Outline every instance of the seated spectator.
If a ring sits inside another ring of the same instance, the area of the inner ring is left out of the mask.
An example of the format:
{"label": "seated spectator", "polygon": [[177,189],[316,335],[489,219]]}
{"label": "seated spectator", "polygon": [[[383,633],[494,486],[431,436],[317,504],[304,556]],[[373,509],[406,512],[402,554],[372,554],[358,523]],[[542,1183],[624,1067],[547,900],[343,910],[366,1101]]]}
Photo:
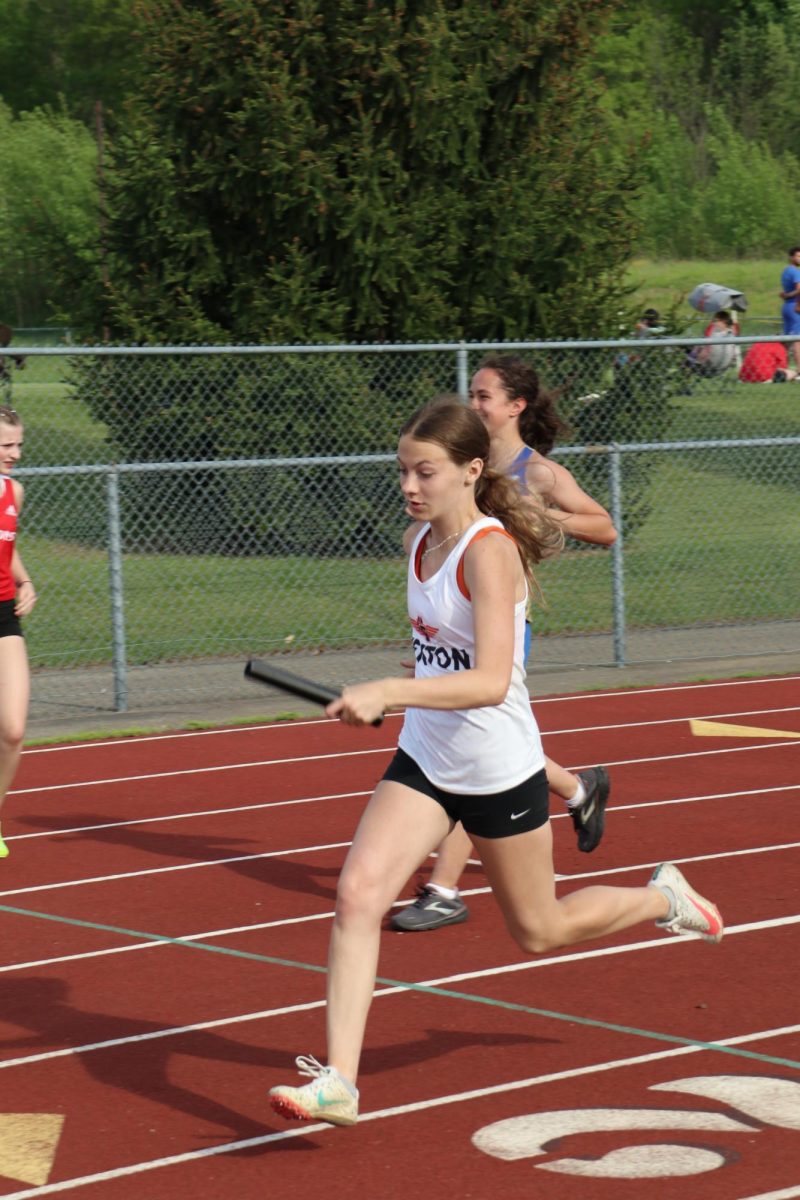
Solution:
{"label": "seated spectator", "polygon": [[[730,331],[733,336],[738,337],[741,333],[740,325],[736,317],[731,315],[730,318]],[[709,337],[713,336],[713,330],[714,322],[721,314],[717,313],[714,318],[707,326],[704,330],[704,336]]]}
{"label": "seated spectator", "polygon": [[[648,338],[656,336],[665,332],[665,327],[661,324],[660,313],[653,308],[647,308],[635,325],[633,336],[637,338]],[[615,370],[622,368],[631,363],[640,360],[640,355],[621,352],[615,357],[614,364]]]}
{"label": "seated spectator", "polygon": [[[719,342],[720,338],[731,339],[735,336],[733,319],[727,311],[717,312],[705,333],[706,338],[714,339],[709,345],[696,346],[687,354],[684,365],[692,374],[707,377],[715,376],[728,369],[736,360],[736,345]],[[687,388],[685,394],[689,394]]]}
{"label": "seated spectator", "polygon": [[748,349],[739,372],[739,380],[745,382],[783,382],[795,379],[799,373],[788,367],[788,356],[785,343],[777,342],[755,343]]}
{"label": "seated spectator", "polygon": [[644,311],[642,316],[635,326],[634,336],[639,337],[652,337],[664,332],[665,328],[661,323],[660,315],[658,311],[653,308],[649,308]]}

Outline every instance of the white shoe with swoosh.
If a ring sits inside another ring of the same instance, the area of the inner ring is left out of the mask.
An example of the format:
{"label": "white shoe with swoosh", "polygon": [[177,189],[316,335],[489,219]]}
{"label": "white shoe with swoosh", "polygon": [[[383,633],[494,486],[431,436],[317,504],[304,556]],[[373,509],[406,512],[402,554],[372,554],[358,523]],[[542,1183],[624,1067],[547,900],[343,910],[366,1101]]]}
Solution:
{"label": "white shoe with swoosh", "polygon": [[358,1092],[353,1093],[334,1067],[323,1067],[313,1056],[297,1056],[296,1064],[300,1073],[311,1077],[311,1081],[299,1087],[279,1086],[270,1089],[269,1098],[272,1109],[287,1120],[320,1120],[336,1125],[351,1126],[356,1124],[358,1117]]}
{"label": "white shoe with swoosh", "polygon": [[724,926],[718,907],[694,890],[688,883],[678,868],[673,863],[664,863],[655,868],[649,884],[661,891],[671,904],[669,916],[655,922],[657,926],[677,935],[695,935],[716,944],[723,938]]}

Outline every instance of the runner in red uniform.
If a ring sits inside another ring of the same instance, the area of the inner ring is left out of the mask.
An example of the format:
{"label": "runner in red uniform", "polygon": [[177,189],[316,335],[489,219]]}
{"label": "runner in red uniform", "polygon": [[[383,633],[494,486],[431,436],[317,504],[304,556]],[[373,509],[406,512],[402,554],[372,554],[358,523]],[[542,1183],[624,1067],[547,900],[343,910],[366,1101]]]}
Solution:
{"label": "runner in red uniform", "polygon": [[[30,613],[36,603],[36,593],[16,547],[17,520],[23,504],[24,490],[20,483],[11,479],[11,474],[21,455],[24,428],[18,415],[12,408],[0,405],[0,681],[0,807],[12,782],[18,765],[26,723],[30,688],[27,655],[19,618]],[[5,858],[9,851],[0,831],[0,858]]]}

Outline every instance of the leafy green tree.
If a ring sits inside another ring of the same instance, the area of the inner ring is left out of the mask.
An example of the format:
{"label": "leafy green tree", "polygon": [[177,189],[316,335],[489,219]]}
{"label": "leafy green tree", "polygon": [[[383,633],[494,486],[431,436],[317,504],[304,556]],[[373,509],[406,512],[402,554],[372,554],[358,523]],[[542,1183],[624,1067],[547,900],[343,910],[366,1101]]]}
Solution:
{"label": "leafy green tree", "polygon": [[137,7],[143,75],[141,92],[116,140],[109,190],[110,300],[115,331],[142,339],[269,340],[500,338],[595,331],[621,293],[620,274],[635,235],[630,210],[637,182],[630,161],[608,162],[600,152],[599,90],[588,68],[594,39],[613,5],[592,0],[427,0],[378,4],[363,0],[304,0],[288,7],[243,0],[141,0]]}
{"label": "leafy green tree", "polygon": [[71,279],[76,286],[97,270],[98,249],[97,154],[94,140],[84,125],[60,112],[38,110],[16,117],[0,102],[0,320],[19,325],[37,323],[49,318],[51,304],[69,305],[69,296],[60,293],[53,281]]}
{"label": "leafy green tree", "polygon": [[643,143],[644,185],[635,209],[643,225],[638,249],[657,256],[711,257],[784,251],[799,220],[796,196],[796,99],[800,85],[800,0],[732,0],[722,6],[713,0],[650,0],[620,5],[609,32],[598,40],[596,64],[608,87],[604,101],[611,132],[607,152],[613,159],[625,154],[630,143]]}
{"label": "leafy green tree", "polygon": [[788,151],[776,157],[764,141],[747,139],[735,131],[723,115],[711,112],[709,123],[708,150],[715,167],[713,174],[705,189],[700,206],[703,224],[712,253],[720,256],[730,251],[741,256],[780,249],[784,252],[787,244],[795,239],[794,231],[800,227],[800,196],[786,181],[800,179],[800,160]]}
{"label": "leafy green tree", "polygon": [[0,0],[0,96],[15,114],[45,106],[64,107],[69,114],[90,123],[93,119],[95,103],[100,101],[106,110],[118,108],[135,81],[137,60],[131,53],[131,35],[135,27],[135,15],[129,0],[5,0]]}

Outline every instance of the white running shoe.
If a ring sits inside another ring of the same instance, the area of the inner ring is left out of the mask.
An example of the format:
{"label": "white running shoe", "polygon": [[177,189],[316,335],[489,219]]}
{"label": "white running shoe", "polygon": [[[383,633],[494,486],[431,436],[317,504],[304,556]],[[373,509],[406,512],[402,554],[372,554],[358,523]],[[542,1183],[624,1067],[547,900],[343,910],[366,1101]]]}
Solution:
{"label": "white running shoe", "polygon": [[313,1056],[300,1056],[295,1059],[300,1074],[310,1076],[312,1081],[299,1087],[281,1086],[273,1087],[269,1093],[270,1104],[274,1111],[286,1119],[303,1120],[321,1120],[335,1125],[348,1126],[355,1125],[358,1118],[358,1091],[354,1094],[346,1084],[335,1068],[322,1066]]}
{"label": "white running shoe", "polygon": [[671,863],[663,863],[656,868],[649,883],[664,894],[670,903],[670,913],[664,919],[656,921],[657,926],[677,935],[695,934],[708,941],[716,943],[723,938],[724,924],[717,906],[702,896],[691,887],[677,867]]}

